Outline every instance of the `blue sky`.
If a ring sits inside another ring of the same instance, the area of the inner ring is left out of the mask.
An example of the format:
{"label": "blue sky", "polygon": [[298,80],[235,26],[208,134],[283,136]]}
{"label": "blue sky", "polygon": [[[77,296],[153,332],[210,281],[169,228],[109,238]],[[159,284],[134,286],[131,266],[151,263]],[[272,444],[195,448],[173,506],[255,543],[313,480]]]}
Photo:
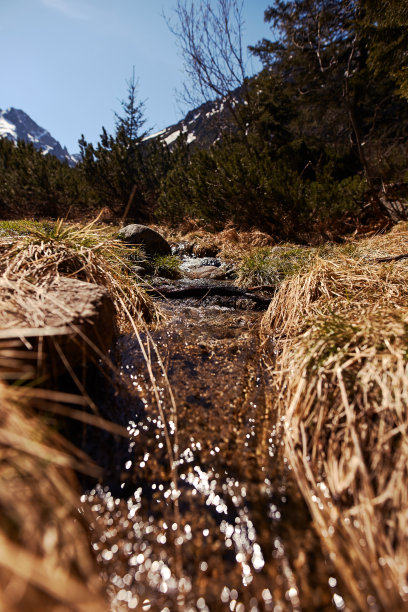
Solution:
{"label": "blue sky", "polygon": [[[174,38],[162,17],[163,11],[170,16],[175,0],[0,0],[0,108],[16,107],[26,111],[33,120],[46,129],[73,153],[78,151],[78,140],[82,132],[88,141],[97,142],[102,125],[111,133],[114,128],[114,111],[120,111],[120,99],[126,98],[126,81],[130,78],[133,65],[139,81],[139,98],[146,101],[147,126],[157,131],[179,120],[183,115],[176,100],[175,89],[180,88],[183,81],[183,69]],[[244,6],[245,32],[245,44],[252,44],[270,33],[268,27],[263,21],[263,14],[269,0],[246,0]],[[253,71],[258,67],[255,61]]]}

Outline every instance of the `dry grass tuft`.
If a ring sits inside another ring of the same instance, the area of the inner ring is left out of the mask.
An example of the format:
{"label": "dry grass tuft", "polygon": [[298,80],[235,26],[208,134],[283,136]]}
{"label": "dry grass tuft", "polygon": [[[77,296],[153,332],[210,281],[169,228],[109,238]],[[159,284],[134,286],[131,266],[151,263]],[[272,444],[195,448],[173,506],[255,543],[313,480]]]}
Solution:
{"label": "dry grass tuft", "polygon": [[240,241],[240,233],[234,228],[227,228],[218,234],[218,238],[220,239],[222,243],[227,243],[238,244]]}
{"label": "dry grass tuft", "polygon": [[408,253],[408,225],[404,223],[398,225],[388,234],[374,237],[357,242],[351,242],[344,245],[311,250],[309,259],[304,261],[304,272],[285,279],[264,320],[264,330],[274,330],[273,334],[279,337],[296,334],[309,327],[309,320],[320,314],[325,315],[335,311],[348,312],[351,318],[355,312],[358,317],[365,310],[370,311],[375,303],[376,307],[388,306],[398,308],[406,305],[406,288],[408,269],[406,260],[388,263],[376,263],[376,259],[386,256]]}
{"label": "dry grass tuft", "polygon": [[115,305],[119,324],[124,324],[121,306],[121,299],[125,300],[131,315],[137,319],[141,316],[149,320],[159,315],[151,299],[131,273],[130,264],[133,251],[114,238],[112,230],[93,222],[86,226],[63,225],[61,221],[54,224],[48,224],[41,228],[26,226],[24,235],[10,235],[0,238],[0,274],[6,279],[39,287],[46,287],[53,283],[59,276],[65,276],[97,284],[106,287]]}
{"label": "dry grass tuft", "polygon": [[223,231],[219,232],[216,237],[220,244],[226,244],[230,243],[237,244],[244,248],[253,247],[261,247],[272,246],[276,243],[272,236],[268,234],[255,229],[248,231],[239,231],[234,227],[227,227]]}
{"label": "dry grass tuft", "polygon": [[259,247],[274,246],[275,242],[271,235],[265,233],[258,230],[253,230],[249,232],[241,232],[239,243],[244,246]]}
{"label": "dry grass tuft", "polygon": [[[83,389],[84,397],[70,396],[58,392],[29,387],[7,387],[0,384],[0,609],[9,612],[31,610],[51,611],[99,612],[107,608],[104,589],[94,557],[89,548],[90,518],[78,509],[79,501],[78,487],[74,472],[82,471],[97,479],[101,472],[84,454],[56,432],[60,417],[74,419],[86,426],[102,427],[116,435],[128,436],[126,430],[87,411],[86,406],[92,406]],[[53,299],[53,288],[59,277],[71,277],[106,287],[115,305],[118,325],[128,324],[129,315],[140,324],[156,315],[152,302],[130,273],[129,264],[132,252],[115,239],[109,229],[97,227],[94,222],[85,227],[70,225],[8,222],[1,225],[0,252],[0,324],[2,339],[0,345],[0,379],[22,381],[29,379],[37,382],[43,359],[43,336],[56,331],[46,321],[54,321],[60,334],[66,310],[71,306]],[[29,329],[29,336],[38,339],[38,352],[24,337],[16,338],[18,328]],[[59,352],[58,339],[51,338]]]}
{"label": "dry grass tuft", "polygon": [[408,225],[400,224],[388,234],[317,253],[310,269],[284,281],[263,321],[263,334],[275,338],[276,397],[283,423],[283,432],[288,457],[318,530],[340,574],[346,583],[359,610],[371,610],[375,604],[384,610],[403,610],[408,599],[408,436],[408,260],[377,263],[378,258],[408,253]]}
{"label": "dry grass tuft", "polygon": [[73,470],[78,468],[96,476],[99,472],[84,456],[38,418],[31,408],[33,401],[26,389],[19,390],[0,385],[0,577],[1,609],[9,611],[23,610],[97,612],[107,608],[96,564],[89,548],[87,522],[78,509],[78,495]]}
{"label": "dry grass tuft", "polygon": [[193,254],[198,257],[212,257],[218,255],[226,259],[239,260],[241,252],[252,248],[272,246],[275,242],[271,236],[258,230],[253,230],[245,232],[239,231],[233,226],[228,224],[224,230],[217,233],[210,232],[190,224],[179,227],[178,232],[165,227],[158,226],[155,228],[171,242],[176,243],[184,243],[186,247],[186,252]]}

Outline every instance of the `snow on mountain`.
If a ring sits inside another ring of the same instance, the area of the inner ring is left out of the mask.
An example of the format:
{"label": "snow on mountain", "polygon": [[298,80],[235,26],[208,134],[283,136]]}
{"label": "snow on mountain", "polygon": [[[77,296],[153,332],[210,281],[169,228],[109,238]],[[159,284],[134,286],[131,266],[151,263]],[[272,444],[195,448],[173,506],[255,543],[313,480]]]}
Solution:
{"label": "snow on mountain", "polygon": [[[183,134],[188,145],[199,148],[207,148],[219,140],[223,134],[230,133],[236,130],[234,122],[231,117],[231,101],[233,106],[242,102],[242,96],[239,88],[232,93],[233,97],[229,104],[223,99],[207,102],[192,110],[178,123],[146,137],[146,141],[153,138],[160,138],[172,149],[178,138]],[[33,143],[34,147],[45,155],[53,155],[72,166],[80,161],[80,155],[72,155],[46,130],[33,121],[24,111],[12,108],[0,111],[0,138],[7,138],[15,143],[19,140]]]}
{"label": "snow on mountain", "polygon": [[0,137],[7,138],[15,143],[19,140],[23,140],[27,142],[31,142],[37,150],[41,151],[45,155],[53,155],[62,161],[66,162],[73,167],[78,162],[78,157],[74,155],[70,155],[66,148],[61,146],[61,144],[46,130],[33,121],[24,111],[14,108],[10,108],[5,110],[0,110]]}
{"label": "snow on mountain", "polygon": [[[194,143],[194,147],[206,148],[217,141],[224,134],[235,130],[234,123],[231,119],[231,111],[225,100],[218,99],[218,100],[207,102],[189,112],[180,122],[148,136],[147,139],[155,138],[159,138],[172,148],[180,135],[184,134],[188,145]],[[239,104],[241,100],[240,91],[235,89],[232,102],[232,106]]]}

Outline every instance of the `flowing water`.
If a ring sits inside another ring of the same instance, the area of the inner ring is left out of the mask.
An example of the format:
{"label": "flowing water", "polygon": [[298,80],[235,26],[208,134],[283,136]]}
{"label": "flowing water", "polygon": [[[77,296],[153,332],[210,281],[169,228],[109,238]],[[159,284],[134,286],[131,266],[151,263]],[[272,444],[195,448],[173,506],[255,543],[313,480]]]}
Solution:
{"label": "flowing water", "polygon": [[215,305],[216,300],[189,300],[164,302],[167,321],[161,328],[141,338],[143,350],[138,340],[130,335],[119,339],[120,376],[134,402],[127,402],[126,411],[131,441],[122,465],[121,482],[118,489],[99,485],[82,498],[91,508],[95,518],[94,546],[109,592],[112,610],[194,611],[323,610],[345,609],[330,562],[323,556],[306,508],[294,483],[283,453],[280,431],[268,389],[273,384],[258,337],[259,312]]}

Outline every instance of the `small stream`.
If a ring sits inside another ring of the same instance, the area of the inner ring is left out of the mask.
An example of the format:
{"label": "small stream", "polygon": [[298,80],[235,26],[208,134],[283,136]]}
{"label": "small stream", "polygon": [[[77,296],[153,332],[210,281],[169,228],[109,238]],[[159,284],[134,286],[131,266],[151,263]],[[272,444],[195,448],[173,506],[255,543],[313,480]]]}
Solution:
{"label": "small stream", "polygon": [[227,611],[346,610],[331,564],[323,555],[307,511],[283,455],[280,430],[268,392],[271,383],[257,334],[261,313],[242,303],[207,297],[162,301],[167,322],[158,330],[142,336],[143,351],[138,340],[132,335],[120,337],[116,351],[120,357],[120,378],[133,402],[124,407],[131,441],[120,469],[120,482],[116,487],[99,485],[83,496],[83,502],[91,507],[95,521],[93,546],[108,587],[112,610],[193,611]]}

